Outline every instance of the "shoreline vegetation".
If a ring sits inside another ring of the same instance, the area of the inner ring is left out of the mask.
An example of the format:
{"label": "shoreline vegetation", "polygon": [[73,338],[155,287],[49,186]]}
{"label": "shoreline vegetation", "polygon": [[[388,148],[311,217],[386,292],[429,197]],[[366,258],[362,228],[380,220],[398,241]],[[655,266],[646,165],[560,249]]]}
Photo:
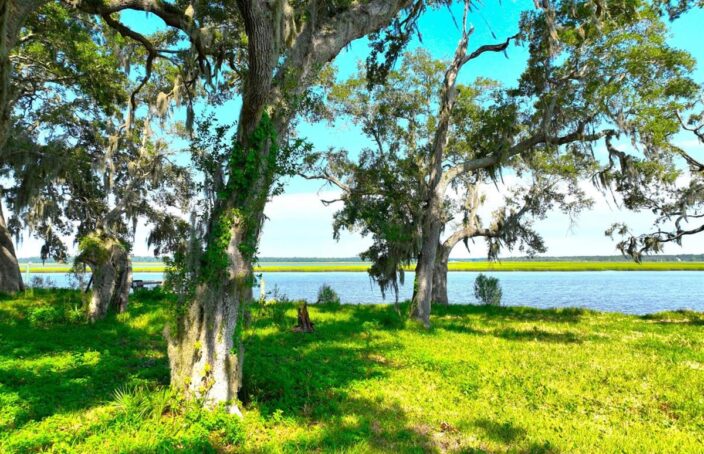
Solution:
{"label": "shoreline vegetation", "polygon": [[[75,290],[36,290],[13,296],[0,295],[0,452],[371,452],[688,452],[700,452],[703,440],[704,400],[702,313],[682,311],[639,316],[574,309],[537,309],[524,307],[434,306],[433,328],[427,331],[385,305],[308,305],[315,330],[311,335],[294,332],[297,303],[252,305],[249,325],[242,333],[247,352],[245,358],[242,419],[219,411],[210,413],[170,392],[166,343],[162,333],[172,295],[158,291],[138,291],[123,314],[109,313],[106,319],[89,325],[78,308],[83,296]],[[403,303],[401,313],[406,315],[409,307]]]}
{"label": "shoreline vegetation", "polygon": [[[514,271],[628,271],[704,271],[704,261],[643,262],[639,264],[634,262],[622,261],[503,261],[497,262],[475,261],[449,262],[449,271],[505,272]],[[255,268],[255,272],[362,272],[367,271],[370,265],[362,262],[297,262],[262,262]],[[22,273],[67,273],[71,271],[71,265],[54,263],[45,265],[29,263],[24,263],[20,265]],[[163,272],[167,269],[165,263],[155,262],[136,262],[133,266],[133,272],[137,273],[150,272]],[[414,265],[405,267],[405,271],[413,271]]]}

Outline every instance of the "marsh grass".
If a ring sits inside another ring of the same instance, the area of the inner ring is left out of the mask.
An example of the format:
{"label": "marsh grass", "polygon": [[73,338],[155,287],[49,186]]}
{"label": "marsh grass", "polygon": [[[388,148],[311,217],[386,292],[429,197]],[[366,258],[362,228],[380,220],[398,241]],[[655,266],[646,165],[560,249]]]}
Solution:
{"label": "marsh grass", "polygon": [[127,314],[92,325],[60,316],[38,326],[31,325],[30,314],[44,306],[66,315],[81,298],[73,291],[34,291],[33,296],[0,299],[0,452],[401,452],[701,452],[704,439],[704,343],[702,314],[686,311],[638,317],[574,309],[548,310],[508,307],[451,306],[434,308],[433,327],[429,332],[400,317],[391,306],[308,306],[317,331],[306,335],[289,330],[295,321],[295,303],[279,303],[275,312],[261,307],[244,334],[246,345],[242,422],[220,411],[208,412],[168,391],[168,368],[162,336],[167,295],[145,291],[134,296]]}
{"label": "marsh grass", "polygon": [[[595,271],[666,271],[681,270],[700,271],[704,270],[704,262],[645,262],[641,263],[608,261],[604,262],[552,261],[503,261],[499,262],[450,262],[449,271]],[[312,265],[307,262],[292,262],[281,265],[265,265],[257,267],[256,272],[364,272],[369,268],[369,264],[325,263]],[[30,266],[30,273],[66,273],[70,271],[70,267],[58,264],[52,264],[44,266]],[[166,269],[163,263],[149,262],[151,263],[134,263],[133,272],[162,272]],[[405,270],[413,271],[415,266],[408,266]],[[23,274],[26,268],[22,268]]]}

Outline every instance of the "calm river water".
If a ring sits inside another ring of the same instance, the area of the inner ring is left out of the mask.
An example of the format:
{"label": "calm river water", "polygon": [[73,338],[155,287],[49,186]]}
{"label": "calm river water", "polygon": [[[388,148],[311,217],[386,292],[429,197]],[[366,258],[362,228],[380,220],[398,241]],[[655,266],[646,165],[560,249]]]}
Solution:
{"label": "calm river water", "polygon": [[[485,273],[499,278],[503,291],[503,304],[527,306],[541,308],[580,307],[603,311],[613,311],[636,314],[642,314],[668,310],[685,309],[704,311],[704,272],[692,271],[641,271],[635,272],[600,271],[596,272],[507,272]],[[343,302],[356,304],[393,302],[393,295],[388,295],[384,302],[378,287],[372,283],[365,272],[278,272],[264,274],[265,290],[269,292],[276,288],[291,299],[304,299],[315,302],[318,289],[322,284],[328,284],[338,293]],[[478,272],[450,272],[448,276],[448,291],[451,304],[476,304],[473,294],[473,284]],[[30,277],[37,276],[49,279],[54,287],[68,287],[70,283],[69,274],[34,273]],[[406,273],[406,285],[400,288],[399,300],[409,299],[412,292],[413,273]],[[135,273],[134,279],[162,280],[162,273]],[[255,295],[259,294],[256,288]]]}

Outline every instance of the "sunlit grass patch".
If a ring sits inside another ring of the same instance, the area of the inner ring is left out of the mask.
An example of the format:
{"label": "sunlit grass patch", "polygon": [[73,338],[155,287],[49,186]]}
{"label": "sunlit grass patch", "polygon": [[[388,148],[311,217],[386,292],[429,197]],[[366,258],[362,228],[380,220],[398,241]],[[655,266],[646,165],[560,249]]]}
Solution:
{"label": "sunlit grass patch", "polygon": [[314,334],[293,333],[297,303],[274,304],[251,307],[250,326],[243,334],[246,342],[243,421],[222,412],[208,413],[168,390],[168,367],[162,331],[166,318],[166,296],[158,292],[141,292],[133,296],[128,313],[91,325],[84,321],[59,318],[41,326],[33,326],[29,315],[38,308],[53,307],[61,314],[82,298],[76,291],[39,291],[0,300],[0,452],[394,452],[699,452],[704,439],[704,339],[701,335],[701,313],[684,311],[640,317],[575,309],[543,310],[517,307],[435,306],[431,331],[407,320],[408,306],[403,303],[400,316],[391,305],[309,305]]}

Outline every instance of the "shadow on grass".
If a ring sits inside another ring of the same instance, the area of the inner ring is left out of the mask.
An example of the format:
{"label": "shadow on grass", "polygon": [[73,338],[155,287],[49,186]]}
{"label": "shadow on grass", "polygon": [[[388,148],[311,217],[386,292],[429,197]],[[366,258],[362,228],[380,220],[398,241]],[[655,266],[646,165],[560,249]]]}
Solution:
{"label": "shadow on grass", "polygon": [[533,341],[553,343],[578,344],[584,341],[583,337],[579,334],[571,331],[557,332],[548,331],[534,327],[530,329],[521,330],[512,328],[494,329],[481,330],[465,324],[457,323],[444,323],[436,328],[459,333],[486,336],[492,336],[511,341],[521,341],[519,342]]}
{"label": "shadow on grass", "polygon": [[540,309],[527,307],[509,306],[467,305],[433,305],[433,317],[438,318],[448,316],[477,316],[484,319],[520,322],[579,323],[582,317],[592,312],[582,308],[572,308]]}
{"label": "shadow on grass", "polygon": [[[42,306],[74,304],[79,301],[78,294],[58,291],[46,292],[35,291],[33,298],[37,303],[0,308],[0,382],[4,394],[13,398],[15,405],[6,410],[13,415],[1,430],[18,429],[28,422],[61,413],[86,409],[112,399],[114,390],[131,382],[168,383],[168,368],[161,334],[133,328],[116,320],[115,314],[111,314],[104,320],[93,325],[82,323],[48,323],[41,328],[31,324],[31,309]],[[153,304],[133,303],[128,316],[134,317],[154,311]],[[10,304],[8,299],[2,304]]]}
{"label": "shadow on grass", "polygon": [[[283,411],[285,416],[298,415],[315,418],[338,411],[338,405],[342,398],[336,393],[355,380],[373,380],[384,376],[386,365],[372,358],[397,345],[392,342],[382,342],[376,339],[371,329],[365,329],[365,323],[373,323],[374,330],[383,329],[374,317],[381,311],[373,308],[355,309],[347,319],[327,319],[314,317],[321,314],[316,308],[310,311],[315,328],[313,333],[298,333],[291,330],[294,320],[290,318],[277,329],[272,329],[263,333],[254,329],[246,338],[243,387],[240,393],[241,400],[246,403],[256,401],[262,414],[270,415],[277,411]],[[260,318],[254,323],[256,327],[274,326],[270,319]]]}
{"label": "shadow on grass", "polygon": [[[394,366],[383,359],[386,352],[399,346],[396,342],[380,339],[373,333],[379,330],[397,330],[402,324],[397,322],[395,311],[387,314],[387,308],[371,306],[360,306],[352,309],[346,308],[339,318],[324,318],[324,314],[334,310],[325,306],[322,311],[312,306],[311,317],[315,325],[315,332],[310,334],[295,333],[288,329],[268,330],[265,335],[256,330],[247,336],[244,370],[244,381],[241,397],[247,406],[255,405],[263,416],[269,418],[292,418],[298,426],[311,427],[311,434],[288,441],[281,446],[284,451],[341,451],[351,448],[393,451],[396,446],[418,446],[418,452],[423,452],[433,445],[429,434],[412,426],[402,408],[397,403],[382,403],[350,394],[350,387],[374,387]],[[267,320],[259,319],[260,326],[266,326]]]}
{"label": "shadow on grass", "polygon": [[382,405],[372,400],[348,397],[345,401],[343,410],[335,414],[331,414],[322,421],[325,425],[315,436],[302,438],[285,442],[281,446],[285,452],[307,452],[311,451],[336,452],[344,452],[350,449],[362,452],[369,450],[385,452],[434,452],[435,442],[432,437],[432,430],[424,426],[412,424],[401,407],[396,403]]}
{"label": "shadow on grass", "polygon": [[699,326],[704,325],[704,313],[688,310],[678,310],[676,311],[662,312],[644,315],[640,317],[643,320],[660,324],[681,324]]}

